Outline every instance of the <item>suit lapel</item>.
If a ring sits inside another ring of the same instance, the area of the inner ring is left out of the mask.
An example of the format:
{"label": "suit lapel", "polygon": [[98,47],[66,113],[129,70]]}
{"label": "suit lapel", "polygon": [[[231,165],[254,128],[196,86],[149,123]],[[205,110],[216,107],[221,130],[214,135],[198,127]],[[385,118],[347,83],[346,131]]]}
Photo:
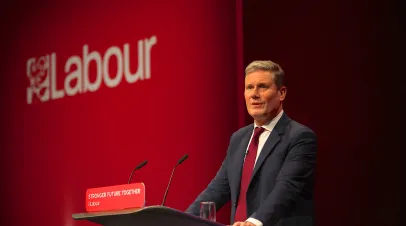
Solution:
{"label": "suit lapel", "polygon": [[275,126],[265,143],[258,158],[254,168],[253,173],[251,177],[250,183],[251,185],[252,180],[257,172],[264,162],[268,155],[270,155],[273,151],[281,139],[281,135],[283,134],[286,127],[290,120],[288,116],[284,113],[283,114]]}
{"label": "suit lapel", "polygon": [[280,140],[280,138],[279,134],[274,131],[272,131],[264,145],[260,154],[255,165],[251,179],[250,184],[252,180],[252,179],[258,171],[258,170],[264,162],[264,161],[269,154],[273,151],[276,145]]}
{"label": "suit lapel", "polygon": [[242,167],[243,167],[246,150],[248,146],[249,141],[253,131],[253,126],[249,126],[249,128],[243,137],[238,147],[238,149],[235,155],[233,163],[234,163],[232,169],[236,170],[234,175],[236,176],[235,180],[232,180],[236,183],[234,186],[230,186],[231,188],[235,188],[236,196],[238,199],[240,188],[240,184],[242,173]]}

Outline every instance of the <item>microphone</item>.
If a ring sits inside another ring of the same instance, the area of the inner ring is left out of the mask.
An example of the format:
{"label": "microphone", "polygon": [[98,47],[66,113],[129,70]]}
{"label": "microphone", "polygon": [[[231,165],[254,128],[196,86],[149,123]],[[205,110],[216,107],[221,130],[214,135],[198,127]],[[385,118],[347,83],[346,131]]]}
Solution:
{"label": "microphone", "polygon": [[136,170],[138,170],[147,164],[149,162],[146,160],[142,162],[134,168],[132,172],[128,181],[128,184],[130,184],[133,174]]}
{"label": "microphone", "polygon": [[164,206],[166,198],[171,182],[174,172],[177,166],[184,162],[188,157],[188,156],[186,153],[177,163],[173,169],[172,174],[171,174],[169,182],[165,192],[163,200],[161,206]]}

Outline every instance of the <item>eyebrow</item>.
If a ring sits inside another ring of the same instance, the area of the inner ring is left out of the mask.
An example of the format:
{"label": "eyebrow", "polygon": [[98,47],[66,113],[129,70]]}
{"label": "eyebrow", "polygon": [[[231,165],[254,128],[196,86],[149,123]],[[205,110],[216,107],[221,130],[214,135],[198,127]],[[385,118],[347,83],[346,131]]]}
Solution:
{"label": "eyebrow", "polygon": [[[257,83],[256,86],[266,85],[267,85],[267,86],[271,84],[264,82],[259,82],[261,83]],[[250,83],[248,84],[244,85],[246,86],[255,86],[254,84]]]}

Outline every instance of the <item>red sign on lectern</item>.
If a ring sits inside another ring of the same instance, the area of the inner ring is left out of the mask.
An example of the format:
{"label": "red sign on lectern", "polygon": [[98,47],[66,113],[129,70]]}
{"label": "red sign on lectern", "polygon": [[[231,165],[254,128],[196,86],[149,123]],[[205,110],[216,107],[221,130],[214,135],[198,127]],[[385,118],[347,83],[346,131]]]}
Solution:
{"label": "red sign on lectern", "polygon": [[92,188],[88,189],[86,193],[86,198],[85,203],[86,207],[86,211],[91,212],[101,211],[116,210],[130,208],[144,207],[145,203],[145,187],[144,183],[134,183],[130,184],[126,184],[106,187]]}

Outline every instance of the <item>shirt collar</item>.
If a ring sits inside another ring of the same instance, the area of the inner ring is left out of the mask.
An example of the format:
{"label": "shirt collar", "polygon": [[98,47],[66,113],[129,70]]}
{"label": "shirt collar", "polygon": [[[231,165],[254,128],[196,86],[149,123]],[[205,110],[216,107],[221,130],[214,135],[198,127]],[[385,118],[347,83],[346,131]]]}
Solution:
{"label": "shirt collar", "polygon": [[[260,127],[262,127],[269,131],[272,131],[279,120],[282,116],[284,111],[282,110],[279,114],[270,121],[262,126]],[[258,127],[255,123],[254,121],[254,128],[257,127]]]}

